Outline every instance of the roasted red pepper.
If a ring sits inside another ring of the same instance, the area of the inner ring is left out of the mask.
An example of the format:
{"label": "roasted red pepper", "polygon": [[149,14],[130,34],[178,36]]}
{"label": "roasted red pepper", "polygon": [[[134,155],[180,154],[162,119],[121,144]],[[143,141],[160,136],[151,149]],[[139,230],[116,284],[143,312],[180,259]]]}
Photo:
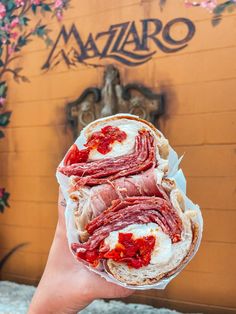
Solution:
{"label": "roasted red pepper", "polygon": [[116,141],[120,142],[124,141],[127,137],[127,134],[123,131],[121,131],[118,127],[106,126],[101,129],[101,131],[96,132],[92,134],[92,135],[85,145],[87,147],[91,149],[92,149],[96,148],[98,152],[105,155],[106,154],[111,151],[112,147],[111,144],[115,142]]}
{"label": "roasted red pepper", "polygon": [[154,248],[155,244],[155,236],[148,236],[140,238],[133,239],[133,233],[119,233],[119,242],[114,249],[104,254],[104,258],[110,258],[118,262],[123,262],[130,266],[135,268],[139,268],[143,266],[147,266],[150,262],[151,258],[151,254]]}
{"label": "roasted red pepper", "polygon": [[67,166],[77,163],[86,162],[88,159],[89,154],[90,150],[91,149],[86,148],[86,149],[79,150],[77,146],[74,144],[73,144],[65,157],[64,161],[64,165]]}
{"label": "roasted red pepper", "polygon": [[147,266],[150,262],[151,258],[151,254],[154,248],[155,244],[155,236],[148,236],[136,239],[133,239],[133,233],[119,233],[119,241],[114,249],[104,252],[104,243],[101,243],[100,247],[101,249],[97,250],[81,252],[77,252],[77,257],[81,258],[81,259],[85,260],[94,266],[98,265],[99,259],[103,258],[108,259],[112,259],[117,262],[126,263],[129,267],[139,268],[143,266]]}
{"label": "roasted red pepper", "polygon": [[111,151],[112,149],[112,144],[116,141],[120,142],[120,143],[126,139],[127,138],[127,134],[123,131],[121,131],[118,127],[106,126],[99,131],[92,134],[92,135],[84,146],[88,148],[80,150],[78,148],[75,144],[73,144],[66,156],[64,160],[64,165],[67,166],[77,163],[80,163],[85,162],[88,160],[89,154],[92,149],[97,149],[97,151],[104,155]]}

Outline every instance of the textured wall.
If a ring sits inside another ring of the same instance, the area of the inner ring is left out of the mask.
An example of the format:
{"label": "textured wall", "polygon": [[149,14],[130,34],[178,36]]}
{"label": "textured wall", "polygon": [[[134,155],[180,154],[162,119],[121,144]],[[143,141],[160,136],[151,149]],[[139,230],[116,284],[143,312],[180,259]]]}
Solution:
{"label": "textured wall", "polygon": [[[197,255],[187,268],[163,292],[151,291],[137,293],[131,300],[150,303],[156,305],[168,305],[179,309],[208,311],[214,313],[232,313],[236,311],[235,287],[236,237],[235,229],[236,211],[235,176],[236,128],[235,124],[236,112],[236,15],[228,12],[219,26],[213,28],[210,22],[211,14],[201,9],[186,9],[180,0],[176,1],[169,0],[163,11],[160,11],[157,0],[150,1],[126,0],[91,0],[87,1],[72,1],[71,7],[62,23],[69,27],[74,21],[84,41],[89,32],[95,33],[107,30],[111,24],[148,18],[160,18],[164,24],[175,17],[186,17],[195,22],[196,33],[186,49],[170,54],[165,54],[158,49],[152,60],[140,66],[131,68],[117,63],[125,83],[136,81],[141,82],[158,91],[160,84],[167,94],[168,116],[161,121],[162,130],[179,154],[185,153],[183,168],[188,180],[188,195],[202,207],[205,221],[205,230],[202,245]],[[66,127],[64,109],[67,102],[76,98],[86,87],[101,84],[103,69],[81,65],[71,70],[62,64],[45,74],[40,69],[50,53],[41,41],[37,40],[30,44],[14,64],[24,66],[24,72],[32,82],[18,85],[9,78],[9,109],[13,111],[12,121],[6,131],[6,137],[0,141],[0,182],[11,192],[10,207],[0,218],[0,251],[1,255],[19,242],[30,242],[30,244],[13,256],[4,269],[3,278],[21,282],[36,283],[42,274],[53,235],[57,217],[57,185],[54,175],[57,165],[72,141],[70,130]],[[50,23],[53,30],[51,36],[55,39],[60,29],[60,25],[54,19]],[[185,30],[177,27],[175,36],[180,36]],[[106,64],[113,61],[107,59],[96,63]]]}

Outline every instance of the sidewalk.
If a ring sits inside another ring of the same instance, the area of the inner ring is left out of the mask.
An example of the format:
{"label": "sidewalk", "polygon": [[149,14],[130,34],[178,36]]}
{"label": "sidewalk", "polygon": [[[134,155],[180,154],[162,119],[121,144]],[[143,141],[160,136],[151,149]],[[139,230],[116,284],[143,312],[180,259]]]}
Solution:
{"label": "sidewalk", "polygon": [[[26,285],[22,285],[11,282],[5,281],[0,281],[0,314],[26,314],[31,299],[35,291],[35,287]],[[178,312],[166,309],[156,309],[152,307],[147,305],[133,304],[127,304],[118,301],[114,301],[106,302],[102,300],[96,300],[87,307],[87,308],[80,312],[80,314],[118,314],[122,313],[129,314],[139,313],[146,314],[181,314]]]}

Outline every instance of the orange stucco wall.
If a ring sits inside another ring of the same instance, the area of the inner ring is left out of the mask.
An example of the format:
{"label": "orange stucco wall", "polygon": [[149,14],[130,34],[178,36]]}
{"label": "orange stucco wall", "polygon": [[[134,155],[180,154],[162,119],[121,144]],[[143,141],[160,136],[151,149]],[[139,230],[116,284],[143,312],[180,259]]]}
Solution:
{"label": "orange stucco wall", "polygon": [[[236,40],[236,13],[226,13],[221,24],[214,28],[210,23],[211,15],[202,9],[186,9],[181,1],[169,0],[161,12],[157,1],[121,0],[90,0],[88,1],[72,1],[71,8],[66,12],[63,24],[69,27],[75,22],[83,39],[91,32],[95,34],[107,30],[111,24],[148,18],[160,18],[164,24],[175,17],[186,17],[193,21],[196,27],[195,35],[186,48],[175,53],[167,54],[158,50],[151,61],[137,67],[130,67],[114,62],[120,70],[124,83],[133,82],[141,82],[156,91],[161,87],[167,95],[167,115],[161,122],[162,131],[179,154],[186,153],[182,165],[188,180],[188,195],[202,207],[205,224],[205,228],[202,245],[197,255],[185,270],[163,291],[159,292],[154,290],[137,293],[131,300],[149,303],[156,305],[168,305],[180,309],[227,313],[236,311],[235,287],[236,269],[236,235],[235,231],[236,215],[236,196],[235,192],[236,166],[235,162],[236,142]],[[64,109],[67,102],[76,98],[86,87],[102,85],[103,68],[95,68],[81,65],[69,70],[63,63],[45,73],[40,69],[50,52],[38,38],[22,52],[21,58],[15,61],[15,66],[24,66],[24,74],[30,79],[30,83],[17,84],[9,77],[9,96],[8,108],[13,111],[12,120],[6,131],[6,137],[0,141],[0,182],[11,193],[10,206],[0,218],[0,256],[19,242],[30,242],[11,258],[4,268],[3,278],[28,283],[37,283],[43,270],[53,235],[57,217],[57,195],[58,187],[54,176],[56,167],[72,141],[72,135],[67,125]],[[48,21],[52,30],[51,37],[55,39],[61,26],[56,20]],[[179,37],[185,30],[177,27],[173,31]],[[100,60],[95,61],[104,65],[114,61],[108,59]]]}

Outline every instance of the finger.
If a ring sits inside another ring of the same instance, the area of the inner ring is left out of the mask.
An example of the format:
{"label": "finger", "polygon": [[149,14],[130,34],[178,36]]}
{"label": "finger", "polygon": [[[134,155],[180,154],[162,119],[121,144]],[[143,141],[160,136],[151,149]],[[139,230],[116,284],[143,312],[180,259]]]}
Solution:
{"label": "finger", "polygon": [[59,220],[63,218],[64,221],[64,214],[66,207],[66,201],[63,195],[61,188],[59,186],[58,202],[58,208]]}
{"label": "finger", "polygon": [[65,227],[66,229],[65,222],[65,213],[66,205],[66,201],[61,190],[61,188],[59,188],[58,203],[58,226],[60,230],[63,229],[65,233]]}

